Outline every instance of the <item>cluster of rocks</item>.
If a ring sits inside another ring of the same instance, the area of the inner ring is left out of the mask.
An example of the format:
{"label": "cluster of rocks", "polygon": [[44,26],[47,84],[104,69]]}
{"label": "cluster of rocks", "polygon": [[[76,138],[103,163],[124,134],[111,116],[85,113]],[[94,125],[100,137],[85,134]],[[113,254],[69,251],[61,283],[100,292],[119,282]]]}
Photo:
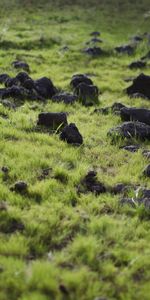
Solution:
{"label": "cluster of rocks", "polygon": [[91,39],[87,42],[86,41],[86,45],[89,47],[84,48],[82,51],[90,56],[94,58],[94,57],[98,57],[106,54],[106,50],[105,52],[101,47],[97,46],[104,41],[100,38],[101,34],[99,31],[93,31],[95,32],[91,32],[90,37],[91,35]]}
{"label": "cluster of rocks", "polygon": [[35,80],[34,80],[25,72],[20,72],[16,75],[17,76],[12,78],[7,74],[1,74],[0,77],[0,84],[4,84],[5,88],[0,88],[0,98],[2,99],[13,98],[21,100],[42,100],[48,99],[55,95],[57,91],[56,87],[53,84],[51,80],[46,77],[43,77],[39,79]]}

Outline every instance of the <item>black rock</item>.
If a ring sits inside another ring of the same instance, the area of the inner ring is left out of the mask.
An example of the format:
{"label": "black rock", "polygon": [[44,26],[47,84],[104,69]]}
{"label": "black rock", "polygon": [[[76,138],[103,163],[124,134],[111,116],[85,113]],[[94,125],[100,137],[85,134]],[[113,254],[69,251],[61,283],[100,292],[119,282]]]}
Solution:
{"label": "black rock", "polygon": [[93,46],[95,47],[89,47],[84,49],[83,52],[93,57],[96,57],[101,56],[105,54],[104,50],[103,50],[99,47]]}
{"label": "black rock", "polygon": [[94,37],[89,41],[96,44],[97,43],[102,43],[103,42],[102,39],[96,38],[98,37]]}
{"label": "black rock", "polygon": [[127,91],[126,89],[128,95],[132,95],[136,93],[139,93],[150,99],[150,76],[143,74],[142,72],[138,77],[133,80],[133,84],[129,87],[127,89]]}
{"label": "black rock", "polygon": [[76,74],[75,76],[74,74],[71,80],[70,84],[73,89],[77,87],[80,83],[84,83],[88,85],[93,85],[93,83],[91,79],[89,78],[84,74]]}
{"label": "black rock", "polygon": [[133,45],[125,45],[121,46],[115,47],[116,52],[120,54],[126,54],[130,55],[134,54],[135,48],[135,46]]}
{"label": "black rock", "polygon": [[125,105],[121,103],[117,102],[115,102],[112,106],[111,108],[113,113],[118,114],[120,113],[121,109],[125,107]]}
{"label": "black rock", "polygon": [[140,35],[137,35],[133,36],[132,40],[136,42],[140,42],[144,40],[143,39]]}
{"label": "black rock", "polygon": [[94,31],[89,34],[92,36],[100,36],[102,34],[98,31]]}
{"label": "black rock", "polygon": [[70,94],[66,93],[60,93],[55,95],[52,97],[52,100],[55,102],[64,102],[66,104],[72,104],[77,100],[77,96],[75,95]]}
{"label": "black rock", "polygon": [[[93,171],[89,171],[87,175],[85,177],[81,182],[81,188],[79,185],[78,190],[78,192],[82,192],[82,188],[86,193],[86,191],[96,193],[94,194],[98,195],[102,193],[105,193],[106,191],[106,187],[102,183],[97,180],[97,173]],[[84,189],[85,187],[85,191]]]}
{"label": "black rock", "polygon": [[130,187],[127,185],[123,183],[120,183],[116,184],[112,189],[111,187],[111,192],[114,194],[120,194],[126,192],[128,190],[129,190]]}
{"label": "black rock", "polygon": [[146,67],[146,62],[140,61],[136,61],[132,62],[129,66],[130,70],[131,69],[141,68],[139,69],[144,68]]}
{"label": "black rock", "polygon": [[30,71],[29,65],[25,62],[21,61],[16,61],[12,62],[13,67],[17,69],[22,69],[28,72]]}
{"label": "black rock", "polygon": [[10,87],[19,85],[19,82],[17,78],[15,77],[16,78],[12,78],[8,77],[10,78],[6,79],[5,83],[5,87],[8,88]]}
{"label": "black rock", "polygon": [[120,112],[121,120],[124,121],[138,121],[144,123],[148,125],[150,125],[150,110],[142,108],[130,108],[124,107],[126,108],[122,108]]}
{"label": "black rock", "polygon": [[3,173],[7,174],[9,172],[9,168],[7,166],[3,166],[1,169]]}
{"label": "black rock", "polygon": [[140,148],[140,146],[138,145],[126,145],[128,146],[124,146],[120,147],[121,149],[126,150],[133,153],[137,152]]}
{"label": "black rock", "polygon": [[146,177],[150,177],[150,165],[149,165],[145,168],[144,172],[143,172]]}
{"label": "black rock", "polygon": [[5,74],[0,74],[0,84],[4,84],[10,77],[8,74],[4,73]]}
{"label": "black rock", "polygon": [[98,97],[99,92],[97,87],[93,85],[88,85],[85,83],[80,83],[75,89],[74,91],[78,98],[81,103],[86,106],[90,106],[96,104],[100,103],[99,102]]}
{"label": "black rock", "polygon": [[39,95],[46,99],[49,99],[56,94],[57,90],[54,86],[51,80],[46,77],[43,77],[35,81],[35,88]]}
{"label": "black rock", "polygon": [[25,72],[19,72],[16,76],[15,78],[18,80],[21,85],[23,85],[26,80],[30,79],[29,75]]}
{"label": "black rock", "polygon": [[14,186],[13,186],[10,188],[11,190],[19,193],[23,193],[27,192],[27,190],[28,186],[26,182],[22,181],[19,181],[15,183]]}
{"label": "black rock", "polygon": [[43,112],[38,115],[38,118],[37,125],[41,126],[45,126],[54,130],[58,129],[56,128],[61,128],[62,130],[62,127],[66,126],[68,124],[67,121],[67,117],[66,113],[55,113],[47,112]]}
{"label": "black rock", "polygon": [[69,144],[81,145],[83,143],[83,139],[81,134],[80,133],[78,129],[74,123],[70,123],[69,125],[65,126],[65,127],[62,131],[60,135],[60,139],[65,141]]}
{"label": "black rock", "polygon": [[146,139],[150,140],[150,126],[143,123],[137,122],[125,122],[123,124],[111,129],[108,134],[109,135],[113,137],[114,135],[116,136],[120,135],[118,136],[129,139],[132,138],[138,138],[136,139],[146,140]]}

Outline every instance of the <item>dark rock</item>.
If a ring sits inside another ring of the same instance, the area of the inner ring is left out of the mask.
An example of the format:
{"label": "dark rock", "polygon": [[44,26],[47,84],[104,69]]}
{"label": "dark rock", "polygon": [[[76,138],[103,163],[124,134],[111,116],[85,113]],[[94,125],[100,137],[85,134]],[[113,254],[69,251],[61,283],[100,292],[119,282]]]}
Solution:
{"label": "dark rock", "polygon": [[141,189],[140,194],[141,192],[141,197],[144,198],[149,198],[150,200],[150,189]]}
{"label": "dark rock", "polygon": [[31,90],[36,89],[34,80],[30,79],[28,79],[24,81],[23,86],[25,88],[29,90]]}
{"label": "dark rock", "polygon": [[77,95],[79,100],[83,105],[88,106],[92,105],[97,104],[99,103],[98,96],[99,92],[97,87],[93,85],[88,85],[85,83],[80,83],[75,89],[75,91],[74,89],[76,95]]}
{"label": "dark rock", "polygon": [[84,74],[76,74],[75,76],[74,74],[71,80],[70,84],[73,89],[77,87],[80,83],[84,83],[88,85],[93,85],[93,83],[91,79],[89,78]]}
{"label": "dark rock", "polygon": [[78,129],[74,123],[70,123],[69,125],[65,126],[65,127],[62,131],[60,135],[60,139],[65,141],[69,144],[81,145],[83,143],[83,139],[81,134],[80,133]]}
{"label": "dark rock", "polygon": [[60,93],[55,95],[52,97],[52,100],[55,102],[64,102],[66,104],[72,104],[77,100],[77,96],[75,95],[70,94],[66,93]]}
{"label": "dark rock", "polygon": [[104,50],[103,50],[99,47],[93,46],[95,47],[89,47],[84,49],[83,52],[87,54],[93,56],[91,57],[96,57],[101,56],[105,54]]}
{"label": "dark rock", "polygon": [[90,42],[95,43],[102,43],[103,42],[102,39],[96,38],[98,37],[93,37],[90,41]]}
{"label": "dark rock", "polygon": [[47,112],[43,112],[38,115],[38,118],[37,125],[41,126],[45,126],[50,128],[54,130],[58,129],[56,128],[61,128],[62,130],[62,127],[66,126],[68,124],[67,121],[67,117],[66,113],[55,113]]}
{"label": "dark rock", "polygon": [[150,165],[148,165],[145,169],[143,173],[146,177],[150,177]]}
{"label": "dark rock", "polygon": [[150,76],[146,75],[142,73],[138,76],[138,77],[133,80],[133,84],[129,87],[127,89],[127,93],[128,95],[132,95],[136,93],[140,93],[146,97],[150,99]]}
{"label": "dark rock", "polygon": [[121,125],[117,126],[117,127],[110,130],[108,134],[113,137],[113,136],[117,136],[119,135],[121,137],[130,139],[131,138],[135,138],[143,140],[148,139],[149,141],[150,137],[150,126],[147,125],[143,123],[137,122],[126,122]]}
{"label": "dark rock", "polygon": [[106,188],[102,183],[97,180],[97,173],[93,171],[89,171],[87,175],[82,180],[78,188],[78,192],[80,193],[81,192],[92,192],[96,194],[97,195],[102,194],[100,193],[104,193],[106,192]]}
{"label": "dark rock", "polygon": [[14,186],[13,186],[10,188],[12,192],[13,191],[20,193],[24,193],[28,191],[27,190],[28,186],[26,182],[22,181],[19,181],[15,183]]}
{"label": "dark rock", "polygon": [[9,75],[4,73],[5,74],[0,74],[0,84],[4,84],[10,77]]}
{"label": "dark rock", "polygon": [[143,38],[139,35],[135,35],[135,37],[134,35],[132,39],[133,41],[134,42],[139,42],[143,41]]}
{"label": "dark rock", "polygon": [[144,68],[146,67],[146,62],[140,61],[136,61],[132,62],[129,66],[130,70],[131,69],[141,68],[139,69]]}
{"label": "dark rock", "polygon": [[125,107],[125,105],[121,103],[117,102],[115,102],[112,106],[111,108],[113,113],[118,114],[120,113],[121,109]]}
{"label": "dark rock", "polygon": [[127,145],[129,146],[124,146],[120,147],[121,149],[126,150],[133,153],[137,152],[140,148],[140,146],[138,145]]}
{"label": "dark rock", "polygon": [[39,95],[46,99],[49,99],[56,94],[57,90],[54,86],[51,80],[46,77],[43,77],[35,81],[35,88]]}
{"label": "dark rock", "polygon": [[126,54],[130,55],[134,54],[135,48],[135,46],[133,45],[125,45],[121,46],[115,47],[116,52],[120,54]]}
{"label": "dark rock", "polygon": [[22,69],[28,72],[30,71],[29,65],[25,62],[21,61],[16,61],[12,62],[13,67],[17,69]]}
{"label": "dark rock", "polygon": [[17,78],[15,77],[16,78],[11,78],[9,77],[5,82],[5,87],[8,88],[10,87],[19,85],[19,82]]}
{"label": "dark rock", "polygon": [[123,183],[120,183],[116,184],[112,189],[111,187],[111,192],[115,194],[120,194],[128,191],[130,187],[130,186],[127,185]]}
{"label": "dark rock", "polygon": [[29,75],[25,72],[19,72],[16,76],[15,78],[18,80],[21,85],[23,85],[26,80],[30,79]]}
{"label": "dark rock", "polygon": [[3,173],[7,174],[9,172],[9,168],[7,166],[3,166],[1,169]]}
{"label": "dark rock", "polygon": [[122,122],[123,121],[138,121],[144,123],[148,125],[150,125],[150,110],[142,108],[129,108],[126,107],[122,108],[120,112]]}
{"label": "dark rock", "polygon": [[100,36],[102,34],[98,31],[94,31],[89,34],[92,36]]}

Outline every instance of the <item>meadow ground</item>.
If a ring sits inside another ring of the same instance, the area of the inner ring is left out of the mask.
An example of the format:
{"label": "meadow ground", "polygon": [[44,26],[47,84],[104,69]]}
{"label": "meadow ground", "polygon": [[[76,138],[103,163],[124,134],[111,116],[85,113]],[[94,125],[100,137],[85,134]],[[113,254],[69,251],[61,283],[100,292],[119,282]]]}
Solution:
{"label": "meadow ground", "polygon": [[[93,113],[95,107],[86,107],[78,103],[67,105],[49,100],[46,104],[35,101],[26,101],[14,110],[6,107],[0,102],[0,167],[7,166],[9,170],[8,176],[0,171],[0,198],[1,202],[0,221],[0,300],[31,300],[65,299],[77,300],[112,299],[129,300],[150,300],[150,234],[149,211],[142,206],[134,208],[127,206],[119,206],[120,195],[113,195],[109,192],[97,196],[92,193],[77,194],[77,186],[90,169],[97,171],[98,179],[107,186],[112,187],[119,182],[150,188],[150,181],[142,175],[148,161],[142,154],[142,149],[134,154],[119,148],[123,141],[113,143],[107,135],[109,129],[121,123],[119,116],[110,114],[106,115]],[[88,1],[84,3],[61,0],[63,1],[46,1],[50,3],[30,3],[33,1],[5,1],[1,1],[0,18],[0,72],[13,76],[17,74],[10,63],[16,59],[28,61],[31,71],[30,76],[35,79],[45,76],[50,77],[56,86],[67,91],[71,90],[69,84],[73,74],[80,73],[92,74],[92,79],[101,91],[99,107],[104,107],[120,101],[126,105],[149,108],[149,101],[142,99],[130,99],[123,90],[129,85],[123,78],[139,75],[140,70],[129,70],[128,65],[131,61],[138,59],[150,49],[146,42],[142,42],[133,56],[118,55],[111,51],[114,47],[128,42],[133,35],[142,34],[149,30],[150,21],[149,6],[149,0],[137,1]],[[58,134],[52,134],[36,130],[36,121],[39,113],[44,111],[55,112],[64,111],[68,113],[68,121],[76,124],[84,138],[84,144],[78,148],[59,140]],[[102,47],[108,51],[109,55],[93,59],[81,52],[90,37],[90,32],[99,30],[104,41]],[[10,187],[18,180],[25,180],[28,184],[28,193],[23,195],[10,191]],[[43,180],[39,180],[42,170],[50,167],[50,174]],[[142,142],[142,147],[148,150],[149,142]],[[150,75],[150,63],[143,72]],[[65,46],[69,46],[68,52],[61,49]],[[131,197],[133,193],[132,188],[127,196]]]}

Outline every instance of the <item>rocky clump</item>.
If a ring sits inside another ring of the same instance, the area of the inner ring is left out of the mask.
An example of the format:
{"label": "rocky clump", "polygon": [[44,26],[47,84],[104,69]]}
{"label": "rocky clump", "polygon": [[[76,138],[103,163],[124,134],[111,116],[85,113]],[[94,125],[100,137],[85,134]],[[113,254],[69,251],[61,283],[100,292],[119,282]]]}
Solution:
{"label": "rocky clump", "polygon": [[78,98],[81,103],[86,106],[90,106],[94,104],[98,104],[99,102],[98,98],[99,92],[97,87],[93,85],[88,85],[85,83],[80,83],[75,89],[75,91],[74,91]]}
{"label": "rocky clump", "polygon": [[98,98],[99,92],[98,87],[93,85],[93,82],[87,75],[83,74],[82,74],[73,75],[73,76],[70,84],[73,89],[74,93],[77,97],[78,99],[83,105],[88,106],[92,105],[100,103],[99,102]]}
{"label": "rocky clump", "polygon": [[51,130],[55,130],[59,128],[60,129],[61,127],[61,129],[68,124],[67,120],[67,116],[66,113],[55,113],[47,112],[43,112],[38,115],[38,119],[37,124],[39,126],[43,126],[53,129]]}
{"label": "rocky clump", "polygon": [[14,191],[18,193],[23,194],[27,192],[28,188],[28,186],[26,182],[22,181],[19,181],[15,183],[10,189],[12,191]]}
{"label": "rocky clump", "polygon": [[134,54],[135,49],[135,45],[121,45],[123,46],[119,46],[115,47],[115,51],[120,54],[125,54],[130,55]]}
{"label": "rocky clump", "polygon": [[118,136],[122,138],[128,138],[126,139],[136,138],[142,140],[146,140],[146,139],[150,140],[150,126],[140,122],[126,122],[116,127],[111,129],[108,134],[109,135],[113,138],[118,137]]}
{"label": "rocky clump", "polygon": [[66,104],[73,104],[76,100],[77,102],[77,96],[72,94],[66,93],[59,93],[53,96],[52,97],[52,101],[60,103],[58,102],[64,102]]}
{"label": "rocky clump", "polygon": [[89,47],[84,49],[83,52],[93,57],[96,57],[101,56],[105,54],[105,51],[100,48],[101,47],[94,46],[93,47]]}
{"label": "rocky clump", "polygon": [[67,142],[69,144],[73,144],[78,146],[82,144],[83,143],[83,139],[81,134],[80,133],[78,129],[74,123],[70,123],[69,125],[65,126],[60,135],[60,139]]}
{"label": "rocky clump", "polygon": [[150,125],[150,110],[142,108],[129,108],[125,107],[121,109],[120,114],[122,121],[138,121],[144,123],[148,125]]}
{"label": "rocky clump", "polygon": [[100,193],[105,193],[106,191],[106,187],[102,183],[97,180],[97,173],[94,171],[89,171],[87,175],[82,179],[80,185],[78,187],[78,193],[82,193],[91,192],[96,194],[97,195],[102,194]]}
{"label": "rocky clump", "polygon": [[26,72],[20,72],[13,78],[8,77],[10,76],[3,76],[6,74],[2,74],[1,81],[5,84],[5,88],[1,88],[0,91],[0,98],[2,99],[6,99],[11,97],[14,98],[24,100],[26,99],[31,100],[40,100],[49,99],[56,94],[57,90],[54,86],[51,80],[46,77],[43,77],[37,80],[33,80]]}
{"label": "rocky clump", "polygon": [[136,61],[132,62],[129,66],[130,69],[141,69],[146,67],[146,62],[140,61]]}
{"label": "rocky clump", "polygon": [[132,85],[128,87],[126,91],[129,96],[133,96],[135,93],[139,93],[145,97],[149,99],[150,99],[150,76],[146,75],[142,73],[141,73],[138,77],[134,79]]}
{"label": "rocky clump", "polygon": [[29,65],[25,62],[21,61],[14,61],[13,63],[12,61],[12,66],[17,69],[21,69],[27,72],[31,72],[30,71]]}
{"label": "rocky clump", "polygon": [[93,85],[93,81],[87,76],[84,74],[75,74],[74,76],[73,74],[70,84],[71,88],[73,88],[73,91],[80,83],[84,83],[88,85]]}

